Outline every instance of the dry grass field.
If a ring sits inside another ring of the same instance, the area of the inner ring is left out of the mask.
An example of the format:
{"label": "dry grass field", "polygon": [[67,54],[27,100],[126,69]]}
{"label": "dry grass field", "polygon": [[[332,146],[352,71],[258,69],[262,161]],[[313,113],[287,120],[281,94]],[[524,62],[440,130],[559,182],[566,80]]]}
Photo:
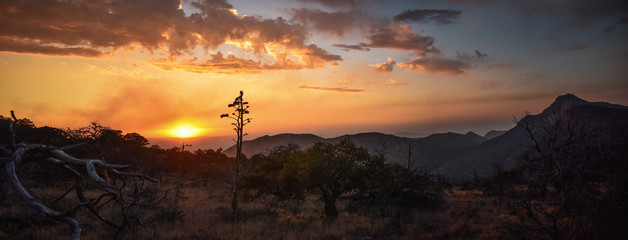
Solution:
{"label": "dry grass field", "polygon": [[[228,195],[224,188],[208,186],[201,184],[184,186],[182,197],[176,206],[169,200],[174,187],[170,184],[157,184],[151,187],[161,190],[155,194],[161,196],[167,192],[166,198],[148,205],[129,208],[128,214],[136,216],[138,220],[129,224],[119,236],[120,239],[302,239],[490,239],[502,236],[502,223],[512,218],[496,200],[484,199],[479,191],[445,190],[447,203],[444,209],[425,211],[414,210],[408,211],[391,206],[378,209],[372,209],[370,213],[351,211],[347,205],[347,200],[340,200],[338,206],[340,214],[337,220],[329,220],[325,217],[322,209],[323,203],[314,195],[309,195],[303,200],[293,200],[279,201],[271,198],[243,199],[240,220],[234,223],[229,222]],[[21,226],[17,224],[5,224],[0,227],[0,239],[70,239],[70,230],[67,225],[35,216],[28,226]],[[116,230],[99,221],[87,211],[81,210],[75,214],[83,228],[82,239],[113,239]],[[68,194],[62,201],[54,202],[55,198],[62,194],[62,189],[33,189],[35,197],[57,209],[67,208],[73,204],[74,195]],[[0,216],[34,216],[35,212],[9,196],[0,207]],[[111,220],[122,219],[118,209],[114,204],[102,210]]]}

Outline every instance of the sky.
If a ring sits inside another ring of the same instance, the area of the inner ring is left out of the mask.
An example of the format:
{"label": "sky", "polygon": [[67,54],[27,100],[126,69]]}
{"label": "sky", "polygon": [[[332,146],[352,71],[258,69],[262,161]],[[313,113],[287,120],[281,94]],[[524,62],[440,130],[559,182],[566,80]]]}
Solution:
{"label": "sky", "polygon": [[[440,132],[475,132],[481,135],[492,129],[504,130],[514,126],[513,117],[541,111],[559,95],[571,93],[589,101],[601,101],[628,105],[628,2],[621,0],[443,0],[439,1],[363,0],[256,0],[63,0],[53,1],[16,0],[0,2],[0,114],[6,116],[14,109],[19,118],[29,118],[38,126],[80,128],[94,121],[126,133],[136,131],[155,143],[165,144],[183,141],[172,136],[169,130],[183,124],[198,129],[197,147],[227,147],[234,133],[229,120],[220,118],[241,89],[249,103],[251,123],[246,126],[247,138],[284,133],[311,133],[324,137],[364,132],[379,132],[417,137]],[[220,140],[202,142],[199,138]]]}

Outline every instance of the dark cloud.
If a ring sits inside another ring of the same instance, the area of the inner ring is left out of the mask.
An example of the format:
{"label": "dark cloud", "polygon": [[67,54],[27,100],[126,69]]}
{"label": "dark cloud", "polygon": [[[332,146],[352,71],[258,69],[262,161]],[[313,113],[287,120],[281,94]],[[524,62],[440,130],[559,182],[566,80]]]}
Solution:
{"label": "dark cloud", "polygon": [[483,5],[495,2],[495,0],[450,0],[451,2],[458,3],[472,3],[480,5]]}
{"label": "dark cloud", "polygon": [[579,44],[575,43],[577,44],[561,45],[559,45],[559,50],[564,51],[577,51],[585,49],[589,47],[591,45],[589,44]]}
{"label": "dark cloud", "polygon": [[577,51],[582,50],[587,48],[592,44],[590,43],[583,43],[579,41],[574,39],[564,38],[559,36],[553,35],[548,37],[549,40],[553,43],[555,48],[560,51]]}
{"label": "dark cloud", "polygon": [[474,54],[477,58],[482,59],[487,57],[488,55],[485,53],[483,53],[477,50],[474,50]]}
{"label": "dark cloud", "polygon": [[339,47],[346,51],[353,50],[368,51],[372,48],[376,48],[393,49],[413,52],[417,55],[436,54],[441,53],[434,45],[434,37],[424,35],[419,32],[415,32],[407,23],[395,22],[389,22],[385,25],[377,24],[365,24],[362,26],[366,29],[365,37],[367,41],[356,44],[334,44],[331,46]]}
{"label": "dark cloud", "polygon": [[377,25],[371,26],[371,30],[366,36],[367,42],[354,45],[338,44],[332,46],[340,47],[347,51],[350,50],[364,50],[374,48],[394,49],[406,51],[411,51],[416,58],[414,60],[406,62],[396,62],[389,58],[389,62],[372,65],[374,71],[380,73],[391,72],[395,64],[399,67],[415,71],[421,71],[431,73],[441,73],[453,75],[464,73],[468,69],[476,67],[478,63],[485,60],[489,55],[476,50],[471,54],[457,54],[455,59],[449,59],[441,56],[441,51],[434,46],[434,37],[426,36],[416,32],[406,23],[392,22],[385,26]]}
{"label": "dark cloud", "polygon": [[366,51],[370,51],[370,48],[369,48],[365,46],[366,44],[349,45],[345,44],[332,44],[332,46],[341,48],[346,51],[353,50]]}
{"label": "dark cloud", "polygon": [[430,73],[443,73],[453,75],[463,74],[465,70],[470,68],[470,64],[467,62],[455,59],[449,59],[438,57],[424,57],[422,58],[417,58],[409,62],[397,63],[399,67],[416,71],[422,71]]}
{"label": "dark cloud", "polygon": [[345,9],[355,9],[356,7],[356,1],[354,0],[299,0],[303,2],[314,3],[318,3],[330,8]]}
{"label": "dark cloud", "polygon": [[620,25],[624,25],[628,24],[628,17],[624,17],[614,22],[616,23],[611,26],[610,26],[605,29],[604,28],[604,32],[610,32],[617,28]]}
{"label": "dark cloud", "polygon": [[[88,3],[84,2],[56,1],[23,1],[0,2],[0,9],[3,13],[0,17],[1,26],[0,36],[17,40],[25,40],[38,43],[43,46],[49,46],[53,45],[60,50],[80,47],[104,53],[110,51],[136,43],[140,44],[150,50],[157,49],[164,41],[161,34],[171,27],[164,23],[175,23],[183,18],[183,12],[178,9],[178,1],[168,1],[160,0],[155,2],[143,1],[117,1],[111,2],[94,0]],[[157,18],[161,24],[157,24]]]}
{"label": "dark cloud", "polygon": [[396,63],[392,58],[388,58],[388,62],[375,64],[374,68],[375,72],[379,73],[383,73],[392,72],[393,70],[393,68]]}
{"label": "dark cloud", "polygon": [[595,1],[587,0],[551,1],[545,0],[449,0],[455,3],[462,3],[491,4],[500,1],[508,4],[524,14],[550,14],[556,16],[562,16],[566,17],[565,27],[577,27],[588,26],[601,20],[610,17],[625,17],[628,12],[628,1],[622,0],[597,0]]}
{"label": "dark cloud", "polygon": [[499,62],[496,63],[488,65],[488,68],[491,69],[509,70],[511,70],[519,68],[519,66],[514,64]]}
{"label": "dark cloud", "polygon": [[[232,9],[233,7],[234,6],[228,3],[227,4],[227,0],[203,0],[197,2],[202,2],[206,3],[206,5],[214,8],[225,9]],[[197,3],[191,3],[194,4],[199,4]]]}
{"label": "dark cloud", "polygon": [[302,89],[317,90],[325,91],[344,92],[362,92],[366,90],[358,89],[341,88],[327,87],[316,87],[303,85],[298,88]]}
{"label": "dark cloud", "polygon": [[[328,52],[314,44],[310,44],[307,48],[309,51],[305,53],[307,55],[312,57],[314,59],[310,59],[310,61],[317,62],[314,60],[319,59],[318,63],[320,63],[328,61],[340,61],[342,60],[341,56],[328,53]],[[314,65],[316,64],[311,64]]]}
{"label": "dark cloud", "polygon": [[378,48],[395,49],[409,51],[413,51],[418,55],[423,55],[432,53],[436,54],[441,52],[434,46],[434,37],[422,35],[413,31],[407,24],[403,24],[391,23],[390,25],[377,27],[374,28],[367,37],[368,43],[362,43],[359,45],[366,47]]}
{"label": "dark cloud", "polygon": [[473,53],[468,53],[456,51],[456,54],[455,59],[458,61],[464,62],[471,66],[475,66],[474,67],[479,65],[479,63],[486,62],[488,59],[488,54],[481,52],[477,50],[474,50]]}
{"label": "dark cloud", "polygon": [[[116,1],[101,0],[81,1],[51,1],[17,0],[0,2],[0,51],[52,55],[75,55],[89,57],[96,57],[112,53],[118,50],[134,49],[140,47],[153,53],[157,52],[165,53],[171,61],[185,55],[195,56],[194,49],[201,47],[207,49],[214,49],[224,44],[232,44],[257,54],[269,54],[267,45],[275,46],[273,56],[284,56],[274,63],[258,66],[259,69],[277,69],[281,66],[300,68],[321,67],[324,62],[341,60],[340,56],[328,53],[315,45],[305,45],[310,34],[303,25],[291,23],[282,18],[270,19],[254,16],[240,16],[232,11],[233,6],[222,0],[212,0],[196,1],[189,3],[194,10],[187,14],[179,8],[180,0],[138,0]],[[223,60],[229,64],[209,64],[214,67],[248,66],[257,61],[243,59],[236,61],[227,57]],[[301,59],[301,62],[288,62],[289,57]],[[213,58],[207,62],[213,63],[217,60]],[[201,66],[208,63],[195,63]],[[263,66],[273,66],[276,68],[268,68]],[[235,65],[233,61],[241,63]]]}
{"label": "dark cloud", "polygon": [[452,59],[437,55],[433,55],[418,57],[411,61],[399,63],[396,63],[399,67],[415,71],[419,71],[431,73],[442,73],[452,75],[456,75],[464,73],[467,70],[478,67],[482,64],[487,62],[488,54],[475,50],[474,50],[472,54],[462,52],[456,52],[456,56]]}
{"label": "dark cloud", "polygon": [[[503,1],[522,14],[533,17],[536,16],[552,16],[558,24],[554,30],[548,33],[548,40],[555,45],[557,51],[578,51],[589,47],[594,41],[594,35],[589,32],[590,28],[597,28],[601,22],[627,17],[628,12],[628,1],[622,0],[598,0],[594,1],[586,0],[555,1],[539,0],[513,0],[515,1]],[[605,32],[611,32],[618,26],[616,24],[599,29]],[[583,38],[589,38],[584,41]]]}
{"label": "dark cloud", "polygon": [[604,32],[608,32],[606,33],[611,32],[616,28],[616,25],[611,25],[613,26],[610,26],[604,29]]}
{"label": "dark cloud", "polygon": [[293,20],[311,26],[315,30],[326,33],[330,33],[338,36],[342,36],[356,26],[356,23],[359,13],[352,11],[347,11],[327,12],[315,9],[300,8],[302,9],[292,9]]}
{"label": "dark cloud", "polygon": [[460,11],[454,10],[444,10],[422,9],[417,9],[413,10],[408,10],[394,17],[393,20],[399,22],[409,22],[428,23],[449,24],[456,20],[461,13]]}
{"label": "dark cloud", "polygon": [[577,27],[588,26],[601,20],[610,17],[625,17],[628,12],[628,1],[622,0],[598,0],[594,1],[586,0],[573,0],[565,2],[561,1],[531,0],[518,0],[516,1],[506,1],[521,11],[526,14],[546,13],[558,15],[562,15],[567,17],[566,26],[572,26]]}

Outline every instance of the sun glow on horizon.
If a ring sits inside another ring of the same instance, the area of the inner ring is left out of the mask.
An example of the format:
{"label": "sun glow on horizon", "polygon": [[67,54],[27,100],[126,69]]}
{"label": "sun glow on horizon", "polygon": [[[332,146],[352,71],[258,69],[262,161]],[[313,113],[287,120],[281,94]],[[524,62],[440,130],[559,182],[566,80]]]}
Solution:
{"label": "sun glow on horizon", "polygon": [[202,133],[207,131],[207,129],[199,128],[194,126],[190,124],[179,124],[172,128],[165,131],[169,136],[180,138],[186,138],[195,137],[201,135]]}

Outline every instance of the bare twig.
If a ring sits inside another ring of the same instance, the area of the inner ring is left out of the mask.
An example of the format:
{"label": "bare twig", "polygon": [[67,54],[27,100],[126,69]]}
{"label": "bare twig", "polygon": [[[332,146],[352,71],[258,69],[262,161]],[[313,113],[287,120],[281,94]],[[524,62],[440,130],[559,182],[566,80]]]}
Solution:
{"label": "bare twig", "polygon": [[158,182],[158,180],[154,178],[152,178],[142,174],[130,172],[121,172],[115,169],[111,169],[112,172],[118,175],[129,176],[137,177],[138,178],[148,180],[152,182]]}

